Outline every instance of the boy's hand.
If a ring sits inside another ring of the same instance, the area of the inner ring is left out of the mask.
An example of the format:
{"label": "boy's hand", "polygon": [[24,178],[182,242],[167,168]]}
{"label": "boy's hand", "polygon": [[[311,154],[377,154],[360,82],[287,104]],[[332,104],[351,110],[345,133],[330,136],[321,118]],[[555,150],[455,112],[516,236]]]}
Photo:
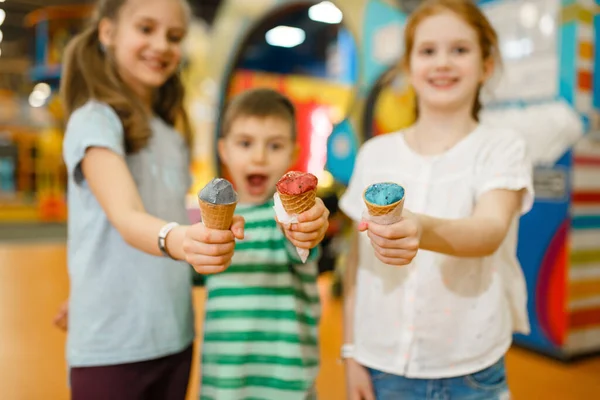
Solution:
{"label": "boy's hand", "polygon": [[54,325],[60,329],[64,331],[68,331],[68,299],[61,304],[61,305],[58,312],[55,316],[53,320]]}
{"label": "boy's hand", "polygon": [[325,206],[323,202],[320,198],[316,198],[315,206],[298,216],[298,223],[292,224],[287,226],[282,225],[285,235],[292,244],[296,247],[309,250],[315,247],[322,241],[329,226],[329,211]]}
{"label": "boy's hand", "polygon": [[235,239],[244,239],[244,228],[245,220],[240,216],[234,216],[230,230],[220,230],[210,229],[201,223],[194,224],[187,229],[183,244],[183,249],[186,255],[186,260],[199,274],[212,274],[221,272],[228,268],[234,253]]}
{"label": "boy's hand", "polygon": [[410,264],[412,260],[416,255],[419,248],[422,228],[418,217],[407,210],[403,210],[402,217],[399,222],[389,225],[380,225],[370,221],[362,221],[357,228],[362,232],[368,230],[368,234],[378,259],[384,263],[390,265],[402,266]]}

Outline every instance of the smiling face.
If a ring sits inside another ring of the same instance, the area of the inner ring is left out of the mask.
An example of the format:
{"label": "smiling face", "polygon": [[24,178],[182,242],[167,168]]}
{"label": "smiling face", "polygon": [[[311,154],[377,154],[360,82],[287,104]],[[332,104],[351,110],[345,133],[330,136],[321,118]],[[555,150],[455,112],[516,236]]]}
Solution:
{"label": "smiling face", "polygon": [[411,82],[417,94],[420,110],[448,111],[472,107],[479,87],[490,74],[493,65],[484,61],[477,32],[461,18],[453,12],[446,11],[428,17],[422,20],[415,29],[414,40],[410,55],[409,70]]}
{"label": "smiling face", "polygon": [[274,193],[276,184],[281,177],[294,163],[298,153],[293,136],[293,128],[289,120],[276,116],[252,116],[243,114],[236,117],[231,123],[230,127],[223,138],[219,140],[219,154],[223,163],[227,168],[239,197],[240,203],[253,204],[264,204]]}
{"label": "smiling face", "polygon": [[187,31],[187,13],[181,2],[172,0],[128,0],[120,10],[116,22],[109,19],[102,20],[99,26],[99,34],[101,43],[112,52],[120,77],[135,93],[144,98],[150,97],[154,90],[162,86],[176,71],[180,62],[182,50],[181,45]]}

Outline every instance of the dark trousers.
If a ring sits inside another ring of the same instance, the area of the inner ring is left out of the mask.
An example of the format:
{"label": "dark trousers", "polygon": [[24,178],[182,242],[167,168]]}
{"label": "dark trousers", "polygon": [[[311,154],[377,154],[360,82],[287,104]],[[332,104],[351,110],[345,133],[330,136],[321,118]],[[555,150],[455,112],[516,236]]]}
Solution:
{"label": "dark trousers", "polygon": [[88,367],[80,367],[72,368],[70,372],[71,390],[71,400],[185,400],[189,379],[194,345],[190,345],[187,349],[179,353],[157,359],[140,362],[108,366]]}

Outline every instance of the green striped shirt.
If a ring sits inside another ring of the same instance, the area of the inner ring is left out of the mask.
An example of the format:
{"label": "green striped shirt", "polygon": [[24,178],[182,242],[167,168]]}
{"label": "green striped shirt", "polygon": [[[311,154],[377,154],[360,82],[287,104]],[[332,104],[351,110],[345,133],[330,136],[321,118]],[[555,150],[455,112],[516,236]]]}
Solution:
{"label": "green striped shirt", "polygon": [[314,261],[316,252],[312,252],[307,264],[301,264],[295,249],[277,226],[272,201],[260,206],[239,206],[235,212],[246,219],[245,240],[237,242],[231,266],[223,273],[206,277],[207,296],[202,357],[202,381],[200,399],[225,400],[257,399],[268,400],[303,400],[311,397],[319,365],[319,351],[317,343],[320,308],[317,284],[317,267]]}

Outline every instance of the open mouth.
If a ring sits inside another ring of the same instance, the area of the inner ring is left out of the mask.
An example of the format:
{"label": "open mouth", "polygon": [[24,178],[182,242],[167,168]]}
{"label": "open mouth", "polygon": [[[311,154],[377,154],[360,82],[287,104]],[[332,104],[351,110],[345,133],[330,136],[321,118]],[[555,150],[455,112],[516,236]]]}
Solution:
{"label": "open mouth", "polygon": [[263,174],[249,174],[246,179],[248,190],[251,195],[255,196],[264,194],[267,189],[268,180],[268,176]]}

